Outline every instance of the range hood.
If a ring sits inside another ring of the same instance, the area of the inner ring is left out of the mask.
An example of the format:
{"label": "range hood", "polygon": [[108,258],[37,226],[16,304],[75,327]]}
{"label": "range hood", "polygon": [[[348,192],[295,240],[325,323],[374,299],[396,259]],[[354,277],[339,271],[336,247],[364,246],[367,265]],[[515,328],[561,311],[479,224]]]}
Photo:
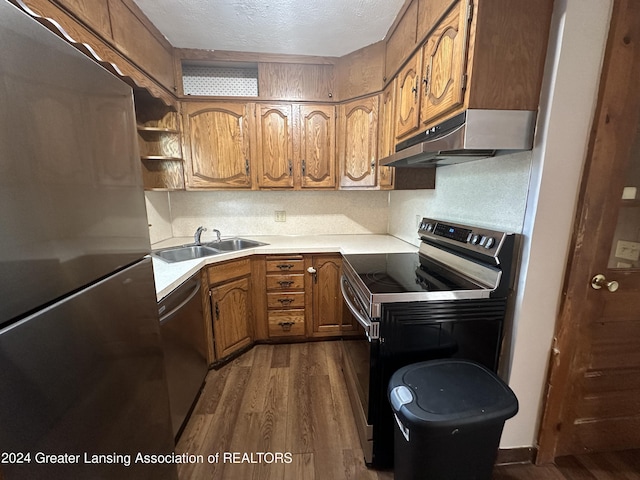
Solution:
{"label": "range hood", "polygon": [[397,145],[396,153],[380,160],[380,165],[396,167],[431,167],[461,163],[532,148],[536,116],[536,111],[491,110],[470,109]]}

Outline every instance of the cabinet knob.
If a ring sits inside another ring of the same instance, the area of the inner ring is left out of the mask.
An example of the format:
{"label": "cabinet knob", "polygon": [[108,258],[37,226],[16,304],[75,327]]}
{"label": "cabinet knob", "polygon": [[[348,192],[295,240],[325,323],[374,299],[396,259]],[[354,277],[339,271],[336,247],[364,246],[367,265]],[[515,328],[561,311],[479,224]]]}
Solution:
{"label": "cabinet knob", "polygon": [[317,270],[313,267],[312,266],[307,268],[307,272],[313,275],[314,283],[317,283],[318,278],[317,275]]}

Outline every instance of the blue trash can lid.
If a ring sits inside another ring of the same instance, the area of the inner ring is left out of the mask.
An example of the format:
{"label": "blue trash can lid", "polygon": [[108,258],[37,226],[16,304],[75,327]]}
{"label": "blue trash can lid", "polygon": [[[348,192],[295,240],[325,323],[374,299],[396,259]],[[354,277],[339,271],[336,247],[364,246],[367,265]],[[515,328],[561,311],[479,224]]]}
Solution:
{"label": "blue trash can lid", "polygon": [[394,388],[403,386],[410,389],[413,397],[411,400],[404,389],[400,389],[407,401],[392,403],[393,409],[407,421],[421,423],[459,423],[498,420],[503,421],[515,415],[518,409],[517,398],[508,386],[492,372],[480,364],[466,360],[450,359],[443,359],[417,363],[401,368],[393,374],[389,386],[389,394]]}

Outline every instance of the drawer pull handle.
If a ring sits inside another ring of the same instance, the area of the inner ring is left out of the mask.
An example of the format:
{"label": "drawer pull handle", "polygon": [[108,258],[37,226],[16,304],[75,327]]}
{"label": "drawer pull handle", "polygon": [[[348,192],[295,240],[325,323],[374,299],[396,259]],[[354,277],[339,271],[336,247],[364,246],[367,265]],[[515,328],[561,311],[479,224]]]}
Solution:
{"label": "drawer pull handle", "polygon": [[277,283],[281,286],[279,287],[285,288],[289,287],[295,282],[291,281],[278,281]]}
{"label": "drawer pull handle", "polygon": [[293,268],[295,266],[292,264],[278,264],[277,267],[278,269],[283,270],[289,270]]}
{"label": "drawer pull handle", "polygon": [[283,299],[278,299],[278,303],[279,301],[283,306],[287,306],[293,303],[294,299],[288,298],[281,298]]}
{"label": "drawer pull handle", "polygon": [[291,327],[296,323],[292,321],[288,321],[286,322],[280,322],[277,324],[281,326],[283,331],[291,331]]}

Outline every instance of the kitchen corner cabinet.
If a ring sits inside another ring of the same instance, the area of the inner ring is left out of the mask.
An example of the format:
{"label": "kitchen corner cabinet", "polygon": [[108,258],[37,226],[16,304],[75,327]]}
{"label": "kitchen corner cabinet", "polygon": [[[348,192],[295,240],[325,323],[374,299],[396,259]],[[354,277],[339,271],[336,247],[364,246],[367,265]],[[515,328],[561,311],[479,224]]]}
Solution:
{"label": "kitchen corner cabinet", "polygon": [[185,128],[188,133],[188,156],[187,183],[189,188],[251,189],[251,155],[248,122],[253,104],[228,102],[183,102]]}
{"label": "kitchen corner cabinet", "polygon": [[335,107],[331,105],[289,104],[257,104],[256,109],[256,141],[258,157],[258,184],[260,188],[313,189],[334,189],[336,184],[335,137]]}
{"label": "kitchen corner cabinet", "polygon": [[310,300],[310,320],[307,332],[308,337],[319,337],[340,336],[351,333],[357,333],[349,315],[345,315],[340,286],[342,270],[342,258],[340,254],[323,254],[306,256],[307,278],[306,277],[307,293]]}
{"label": "kitchen corner cabinet", "polygon": [[379,97],[375,95],[348,102],[339,106],[338,123],[338,144],[337,148],[340,173],[340,188],[375,188],[377,184],[377,163],[378,119]]}
{"label": "kitchen corner cabinet", "polygon": [[241,260],[228,262],[208,267],[207,274],[210,287],[209,293],[210,299],[210,313],[215,349],[215,356],[218,361],[252,344],[253,340],[253,327],[251,281],[251,266],[249,257]]}

